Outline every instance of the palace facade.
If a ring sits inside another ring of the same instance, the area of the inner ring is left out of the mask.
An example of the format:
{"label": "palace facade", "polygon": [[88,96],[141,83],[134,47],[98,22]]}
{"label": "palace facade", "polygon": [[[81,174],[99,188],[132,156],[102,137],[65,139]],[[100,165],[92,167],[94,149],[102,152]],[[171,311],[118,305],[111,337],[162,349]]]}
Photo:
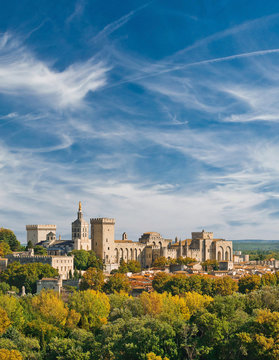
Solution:
{"label": "palace facade", "polygon": [[[72,239],[68,240],[56,239],[56,229],[55,225],[26,225],[27,240],[31,240],[34,245],[38,244],[47,248],[49,254],[56,255],[60,255],[65,254],[75,249],[94,250],[97,256],[102,259],[108,271],[118,267],[121,259],[126,261],[133,260],[138,260],[144,268],[150,267],[154,260],[158,257],[163,256],[170,259],[175,259],[179,257],[190,257],[195,259],[200,262],[208,260],[227,261],[232,261],[233,257],[233,250],[232,241],[228,241],[220,238],[215,239],[212,232],[200,231],[202,232],[192,232],[192,237],[181,241],[163,238],[158,232],[146,232],[136,241],[129,240],[126,233],[124,232],[121,240],[115,239],[115,219],[111,218],[90,218],[91,232],[91,239],[89,236],[89,224],[83,217],[81,205],[80,202],[76,220],[72,224]],[[52,230],[47,233],[47,229]]]}

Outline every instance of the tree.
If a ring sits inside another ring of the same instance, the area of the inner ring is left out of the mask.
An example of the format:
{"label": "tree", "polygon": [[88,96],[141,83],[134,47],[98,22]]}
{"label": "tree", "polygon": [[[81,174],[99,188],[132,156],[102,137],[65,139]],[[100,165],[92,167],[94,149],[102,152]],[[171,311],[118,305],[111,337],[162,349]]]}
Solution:
{"label": "tree", "polygon": [[32,298],[32,306],[41,316],[44,320],[56,326],[65,326],[68,314],[68,310],[63,301],[59,297],[57,293],[53,291],[42,291],[40,294]]}
{"label": "tree", "polygon": [[267,309],[259,309],[256,314],[254,322],[248,331],[238,333],[237,336],[240,342],[240,346],[244,348],[245,354],[253,354],[252,359],[278,360],[279,348],[278,338],[279,334],[279,312],[272,312]]}
{"label": "tree", "polygon": [[89,251],[83,250],[74,250],[69,254],[74,255],[74,268],[78,270],[86,270],[90,267],[94,267],[98,269],[102,269],[103,265],[102,260],[98,258],[93,250]]}
{"label": "tree", "polygon": [[0,228],[0,242],[4,242],[7,243],[12,251],[18,251],[21,249],[21,245],[19,241],[17,239],[13,231],[8,229],[2,228]]}
{"label": "tree", "polygon": [[34,254],[37,255],[47,255],[47,249],[42,246],[38,245],[37,244],[34,248]]}
{"label": "tree", "polygon": [[107,322],[107,318],[109,314],[110,308],[109,300],[106,294],[96,291],[89,289],[88,290],[77,292],[72,295],[69,299],[69,307],[74,310],[81,314],[81,327],[87,330],[92,330],[96,329],[100,327]]}
{"label": "tree", "polygon": [[139,262],[135,260],[129,260],[127,263],[128,271],[133,273],[137,273],[141,271],[141,266]]}
{"label": "tree", "polygon": [[3,241],[1,242],[0,243],[0,257],[3,257],[7,255],[8,254],[12,253],[12,252],[8,243]]}
{"label": "tree", "polygon": [[33,249],[34,247],[34,246],[31,240],[29,240],[26,247],[26,251],[30,249]]}
{"label": "tree", "polygon": [[238,282],[239,291],[242,293],[245,293],[253,291],[259,289],[261,286],[261,280],[260,276],[256,275],[248,275],[241,277]]}
{"label": "tree", "polygon": [[88,258],[87,267],[94,267],[101,270],[103,269],[103,264],[102,260],[98,257],[96,255],[94,251],[93,250],[89,250],[91,251],[88,251]]}
{"label": "tree", "polygon": [[128,272],[129,270],[127,264],[124,260],[125,259],[121,259],[120,261],[120,265],[118,269],[119,274],[120,273],[124,273],[123,274]]}
{"label": "tree", "polygon": [[156,291],[160,293],[165,291],[164,288],[165,284],[167,283],[170,278],[170,275],[164,272],[158,272],[160,273],[156,273],[152,282],[152,286],[154,289]]}
{"label": "tree", "polygon": [[11,323],[7,313],[1,306],[0,309],[0,335],[1,335],[7,330]]}
{"label": "tree", "polygon": [[88,261],[89,255],[87,251],[85,250],[73,250],[70,255],[74,255],[74,268],[78,270],[86,270],[88,265]]}
{"label": "tree", "polygon": [[62,333],[61,328],[59,328],[51,324],[39,317],[37,317],[33,320],[29,321],[25,324],[25,334],[29,335],[32,337],[39,339],[42,350],[44,350],[46,346],[46,344],[50,342],[51,338],[55,337]]}
{"label": "tree", "polygon": [[148,353],[146,356],[147,360],[169,360],[167,359],[169,358],[165,357],[162,359],[162,357],[160,356],[156,356],[156,354],[152,352]]}
{"label": "tree", "polygon": [[93,268],[89,268],[83,275],[82,282],[81,280],[80,286],[80,290],[92,289],[97,290],[101,290],[104,284],[104,278],[102,270],[97,269],[92,267]]}
{"label": "tree", "polygon": [[57,277],[59,274],[57,270],[53,268],[48,264],[36,263],[24,264],[22,265],[17,262],[13,262],[15,263],[10,264],[7,269],[0,274],[0,281],[7,282],[10,286],[14,286],[20,289],[24,285],[27,293],[36,293],[36,281],[44,277]]}
{"label": "tree", "polygon": [[23,359],[34,360],[40,359],[40,345],[38,340],[34,338],[29,338],[25,336],[14,327],[9,327],[5,333],[0,340],[0,348],[4,348],[10,350],[17,350],[22,354]]}
{"label": "tree", "polygon": [[148,292],[143,292],[139,298],[143,306],[145,314],[158,318],[163,321],[167,321],[168,323],[172,323],[178,320],[184,321],[189,319],[196,311],[206,307],[213,301],[213,298],[206,295],[201,295],[197,293],[193,292],[189,292],[182,296],[175,295],[173,296],[169,293],[160,294],[156,292],[146,293]]}
{"label": "tree", "polygon": [[152,266],[153,267],[163,267],[168,264],[168,260],[167,258],[162,256],[163,257],[158,257],[153,261]]}
{"label": "tree", "polygon": [[116,273],[112,275],[105,284],[104,287],[104,291],[107,293],[111,293],[123,291],[128,293],[131,291],[131,287],[128,279],[124,274],[118,273]]}
{"label": "tree", "polygon": [[237,282],[232,279],[232,278],[228,276],[224,276],[220,278],[215,280],[213,284],[213,291],[215,295],[224,295],[222,296],[230,295],[237,291],[238,291],[238,286]]}
{"label": "tree", "polygon": [[24,323],[24,311],[19,299],[15,296],[7,295],[2,294],[1,296],[0,294],[0,305],[6,312],[11,322],[11,324],[19,328],[21,328]]}
{"label": "tree", "polygon": [[203,270],[207,271],[218,270],[219,270],[219,265],[218,261],[214,260],[207,260],[201,263],[201,264],[203,268]]}
{"label": "tree", "polygon": [[191,316],[196,313],[196,312],[202,308],[206,308],[209,304],[213,302],[213,298],[207,295],[202,295],[195,292],[188,292],[184,294],[185,302],[189,310],[190,316]]}
{"label": "tree", "polygon": [[0,349],[0,359],[3,360],[22,360],[22,357],[19,351],[15,350]]}
{"label": "tree", "polygon": [[193,263],[197,262],[196,261],[196,259],[195,258],[185,257],[180,256],[180,257],[177,258],[175,262],[178,264],[182,264],[187,265]]}
{"label": "tree", "polygon": [[60,339],[56,337],[52,339],[48,345],[47,350],[47,359],[50,360],[62,359],[65,360],[89,360],[90,358],[90,352],[88,351],[84,353],[81,345],[82,345],[79,341],[71,339]]}
{"label": "tree", "polygon": [[93,350],[92,358],[97,359],[107,359],[136,360],[146,360],[148,354],[152,352],[158,356],[165,357],[172,359],[180,359],[178,356],[178,349],[176,335],[174,328],[169,324],[158,319],[154,319],[149,317],[144,317],[140,318],[134,317],[133,318],[123,319],[119,319],[102,327],[102,331],[97,335],[96,340],[101,345]]}

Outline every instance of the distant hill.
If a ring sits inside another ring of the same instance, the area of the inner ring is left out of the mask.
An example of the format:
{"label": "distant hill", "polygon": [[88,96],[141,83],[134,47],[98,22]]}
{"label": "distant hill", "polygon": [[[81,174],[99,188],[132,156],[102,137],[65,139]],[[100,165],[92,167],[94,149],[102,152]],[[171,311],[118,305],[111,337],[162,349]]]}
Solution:
{"label": "distant hill", "polygon": [[279,240],[270,240],[250,239],[246,239],[242,240],[232,240],[233,242],[233,250],[236,251],[240,250],[244,251],[245,250],[251,250],[272,251],[279,251]]}

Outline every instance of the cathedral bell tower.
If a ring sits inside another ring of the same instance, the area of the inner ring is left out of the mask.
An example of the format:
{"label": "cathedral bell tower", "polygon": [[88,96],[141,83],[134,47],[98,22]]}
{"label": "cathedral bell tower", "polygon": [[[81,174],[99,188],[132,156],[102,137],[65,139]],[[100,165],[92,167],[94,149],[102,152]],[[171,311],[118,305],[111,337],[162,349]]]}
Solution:
{"label": "cathedral bell tower", "polygon": [[77,215],[77,219],[72,223],[72,240],[74,243],[74,249],[77,250],[82,250],[80,249],[87,250],[91,250],[91,242],[89,239],[89,225],[83,218],[83,216],[81,202],[79,202],[79,206]]}

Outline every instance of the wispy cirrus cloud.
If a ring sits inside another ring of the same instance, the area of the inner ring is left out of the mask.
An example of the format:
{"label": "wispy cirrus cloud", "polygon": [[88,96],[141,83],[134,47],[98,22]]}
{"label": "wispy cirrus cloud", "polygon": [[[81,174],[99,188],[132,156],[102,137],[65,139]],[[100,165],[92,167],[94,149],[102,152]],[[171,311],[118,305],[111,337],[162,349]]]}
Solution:
{"label": "wispy cirrus cloud", "polygon": [[150,1],[124,15],[118,19],[107,25],[99,32],[93,37],[91,41],[93,42],[97,42],[105,39],[111,34],[126,24],[133,17],[139,12],[148,6],[153,2],[151,1]]}
{"label": "wispy cirrus cloud", "polygon": [[84,99],[88,92],[93,92],[106,85],[106,75],[109,69],[102,61],[92,58],[86,61],[73,64],[62,71],[58,71],[40,60],[15,38],[10,33],[4,33],[0,38],[0,93],[7,95],[21,97],[31,96],[43,104],[55,109],[75,108],[83,105]]}

